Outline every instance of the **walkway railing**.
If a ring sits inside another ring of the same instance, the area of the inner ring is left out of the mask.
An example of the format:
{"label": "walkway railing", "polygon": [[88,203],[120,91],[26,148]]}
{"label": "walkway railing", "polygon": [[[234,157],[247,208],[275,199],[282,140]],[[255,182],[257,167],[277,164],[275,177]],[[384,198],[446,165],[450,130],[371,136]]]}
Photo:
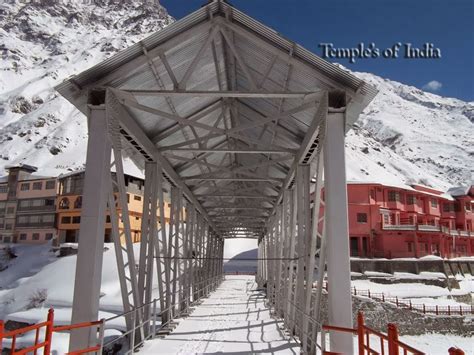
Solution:
{"label": "walkway railing", "polygon": [[[47,320],[43,322],[11,331],[5,332],[4,327],[4,322],[0,319],[0,349],[4,349],[3,340],[10,338],[11,340],[10,347],[10,355],[21,355],[31,353],[36,354],[42,349],[44,355],[50,355],[51,349],[53,332],[69,331],[73,329],[97,327],[100,335],[99,338],[103,339],[104,326],[103,321],[87,322],[72,325],[60,326],[54,327],[54,310],[50,309],[48,312]],[[17,341],[20,336],[33,331],[35,332],[35,340],[33,345],[17,350]],[[67,353],[70,355],[78,355],[92,352],[96,352],[101,348],[101,344],[84,349]],[[40,340],[40,333],[43,328],[45,329],[44,338]]]}
{"label": "walkway railing", "polygon": [[[54,326],[54,310],[50,308],[46,321],[37,324],[6,332],[4,328],[4,322],[0,319],[0,349],[6,348],[3,340],[10,339],[10,355],[23,355],[29,353],[37,354],[39,350],[43,350],[43,355],[50,355],[52,346],[52,342],[53,332],[61,332],[81,328],[96,328],[98,336],[98,341],[96,345],[83,349],[67,353],[70,355],[77,355],[91,353],[102,354],[103,350],[108,347],[117,342],[128,342],[130,348],[123,354],[130,354],[138,348],[147,340],[155,337],[158,331],[170,325],[173,320],[188,310],[187,307],[181,308],[183,302],[179,301],[163,310],[158,310],[157,306],[159,299],[154,300],[135,309],[109,318],[96,321],[60,326]],[[108,323],[122,317],[131,317],[134,326],[119,336],[104,344],[104,331]],[[200,296],[192,302],[194,304],[214,290],[222,280],[222,276],[218,275],[195,284],[198,287],[195,293]],[[35,331],[35,340],[33,345],[17,350],[17,341],[20,336],[32,331]],[[176,310],[175,314],[162,324],[158,325],[158,319],[163,313],[172,314]],[[142,316],[147,313],[149,317],[137,323],[139,311]],[[140,337],[137,336],[142,328],[145,330],[145,337]],[[40,334],[43,327],[45,330],[44,337],[40,340]]]}
{"label": "walkway railing", "polygon": [[354,287],[352,289],[352,295],[365,297],[379,301],[389,303],[401,309],[407,309],[411,311],[416,311],[424,314],[445,315],[451,316],[456,315],[464,316],[467,315],[474,314],[474,305],[468,306],[452,306],[428,305],[424,303],[412,303],[411,299],[408,302],[403,299],[399,299],[398,296],[388,296],[383,293],[376,293],[369,290],[361,290]]}
{"label": "walkway railing", "polygon": [[[358,352],[359,355],[374,355],[378,354],[399,355],[400,351],[405,355],[411,354],[416,355],[422,355],[426,354],[399,340],[397,327],[395,324],[389,323],[387,327],[387,334],[382,333],[370,328],[365,325],[364,321],[363,312],[358,312],[358,319],[357,328],[346,328],[327,325],[322,325],[322,331],[321,338],[323,354],[334,354],[327,350],[326,337],[326,332],[339,332],[350,333],[357,336]],[[452,348],[448,350],[450,355],[464,355],[463,350]]]}

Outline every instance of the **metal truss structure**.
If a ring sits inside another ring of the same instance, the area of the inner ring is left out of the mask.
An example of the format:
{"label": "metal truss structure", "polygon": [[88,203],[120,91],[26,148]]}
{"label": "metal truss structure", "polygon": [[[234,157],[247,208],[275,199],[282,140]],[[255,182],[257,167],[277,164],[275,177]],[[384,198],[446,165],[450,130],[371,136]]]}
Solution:
{"label": "metal truss structure", "polygon": [[[323,281],[326,267],[329,285],[329,319],[332,324],[344,327],[352,326],[344,153],[344,134],[376,93],[371,86],[293,43],[223,1],[212,1],[195,12],[107,60],[59,85],[57,90],[88,116],[89,136],[72,322],[96,320],[98,313],[106,215],[110,217],[124,312],[141,311],[127,318],[128,329],[143,324],[152,311],[145,306],[158,296],[162,323],[171,326],[173,320],[189,311],[191,304],[208,294],[222,276],[225,238],[253,238],[258,240],[258,284],[267,289],[268,300],[291,333],[298,335],[305,351],[315,352]],[[124,170],[130,159],[145,171],[142,230],[138,254],[134,253],[128,212]],[[71,333],[70,350],[78,349],[94,341],[96,334],[78,330]],[[352,350],[351,336],[331,334],[332,349],[346,353]],[[144,339],[150,330],[143,326],[135,337]],[[169,222],[165,218],[165,207],[170,206]],[[123,221],[123,230],[119,229],[119,220]],[[323,202],[325,215],[321,214]]]}

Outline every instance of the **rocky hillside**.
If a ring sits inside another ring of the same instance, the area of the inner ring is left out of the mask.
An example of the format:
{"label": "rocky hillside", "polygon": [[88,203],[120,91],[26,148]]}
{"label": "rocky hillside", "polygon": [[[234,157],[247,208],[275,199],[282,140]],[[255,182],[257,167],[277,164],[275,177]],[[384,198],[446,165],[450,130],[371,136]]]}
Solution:
{"label": "rocky hillside", "polygon": [[29,163],[39,167],[40,173],[55,175],[68,170],[82,167],[85,159],[87,131],[84,117],[54,91],[53,87],[65,78],[84,70],[153,33],[173,21],[164,8],[153,3],[136,0],[130,0],[117,2],[106,0],[94,0],[93,4],[83,4],[87,1],[72,1],[62,5],[59,1],[43,0],[39,3],[27,3],[17,0],[1,1],[0,9],[0,171],[6,164]]}
{"label": "rocky hillside", "polygon": [[[42,174],[57,174],[82,167],[85,159],[86,122],[83,116],[53,90],[54,85],[73,74],[80,72],[170,23],[172,19],[161,6],[136,0],[121,1],[119,5],[105,0],[95,0],[92,6],[79,1],[64,6],[55,1],[43,0],[42,4],[26,4],[17,0],[8,0],[0,5],[0,174],[4,166],[19,163],[38,165]],[[473,181],[474,159],[474,104],[430,94],[415,88],[365,73],[354,73],[380,88],[380,93],[362,115],[356,127],[348,136],[348,180],[361,180],[399,182],[414,181],[441,188]]]}

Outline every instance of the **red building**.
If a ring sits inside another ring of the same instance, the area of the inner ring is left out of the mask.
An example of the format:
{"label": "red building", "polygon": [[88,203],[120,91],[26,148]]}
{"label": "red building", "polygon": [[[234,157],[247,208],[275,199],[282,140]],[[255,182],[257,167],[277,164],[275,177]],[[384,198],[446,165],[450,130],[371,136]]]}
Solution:
{"label": "red building", "polygon": [[474,186],[449,189],[447,193],[418,185],[389,186],[378,183],[348,183],[349,222],[351,255],[361,257],[381,257],[385,258],[418,257],[429,255],[436,255],[447,258],[474,255]]}

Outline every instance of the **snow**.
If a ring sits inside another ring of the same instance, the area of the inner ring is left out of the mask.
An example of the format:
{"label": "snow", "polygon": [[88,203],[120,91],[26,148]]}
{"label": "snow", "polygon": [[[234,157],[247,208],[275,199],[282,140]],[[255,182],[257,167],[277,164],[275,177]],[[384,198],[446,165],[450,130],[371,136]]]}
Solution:
{"label": "snow", "polygon": [[[46,308],[52,307],[57,308],[70,308],[72,303],[76,262],[76,255],[59,258],[55,257],[49,245],[39,246],[21,245],[15,245],[13,249],[18,250],[18,257],[14,259],[6,270],[1,272],[0,309],[0,319],[9,314],[27,310],[38,292],[42,292],[47,296],[42,306]],[[115,313],[121,313],[123,310],[117,270],[115,253],[112,244],[105,245],[109,249],[104,252],[100,305],[100,311]],[[138,255],[139,244],[134,244],[135,255]],[[154,287],[154,297],[158,297],[158,289]]]}
{"label": "snow", "polygon": [[419,350],[431,355],[444,355],[448,354],[448,349],[455,346],[463,350],[466,355],[474,355],[474,343],[472,337],[467,337],[432,333],[430,334],[425,334],[421,336],[401,336],[400,340],[414,347]]}
{"label": "snow", "polygon": [[256,288],[254,277],[250,276],[227,276],[225,280],[216,291],[195,308],[191,315],[183,320],[179,320],[179,324],[171,334],[162,339],[157,339],[147,342],[141,350],[140,354],[185,354],[218,353],[248,354],[262,352],[276,354],[299,354],[299,345],[287,337],[282,330],[282,324],[271,317],[269,309],[264,305],[264,294]]}
{"label": "snow", "polygon": [[457,295],[463,295],[469,293],[461,289],[452,289],[450,292],[447,288],[419,283],[415,284],[411,283],[381,284],[373,282],[369,280],[352,280],[352,286],[355,286],[359,290],[369,290],[375,293],[385,293],[386,296],[395,297],[406,298],[429,297],[437,297]]}

